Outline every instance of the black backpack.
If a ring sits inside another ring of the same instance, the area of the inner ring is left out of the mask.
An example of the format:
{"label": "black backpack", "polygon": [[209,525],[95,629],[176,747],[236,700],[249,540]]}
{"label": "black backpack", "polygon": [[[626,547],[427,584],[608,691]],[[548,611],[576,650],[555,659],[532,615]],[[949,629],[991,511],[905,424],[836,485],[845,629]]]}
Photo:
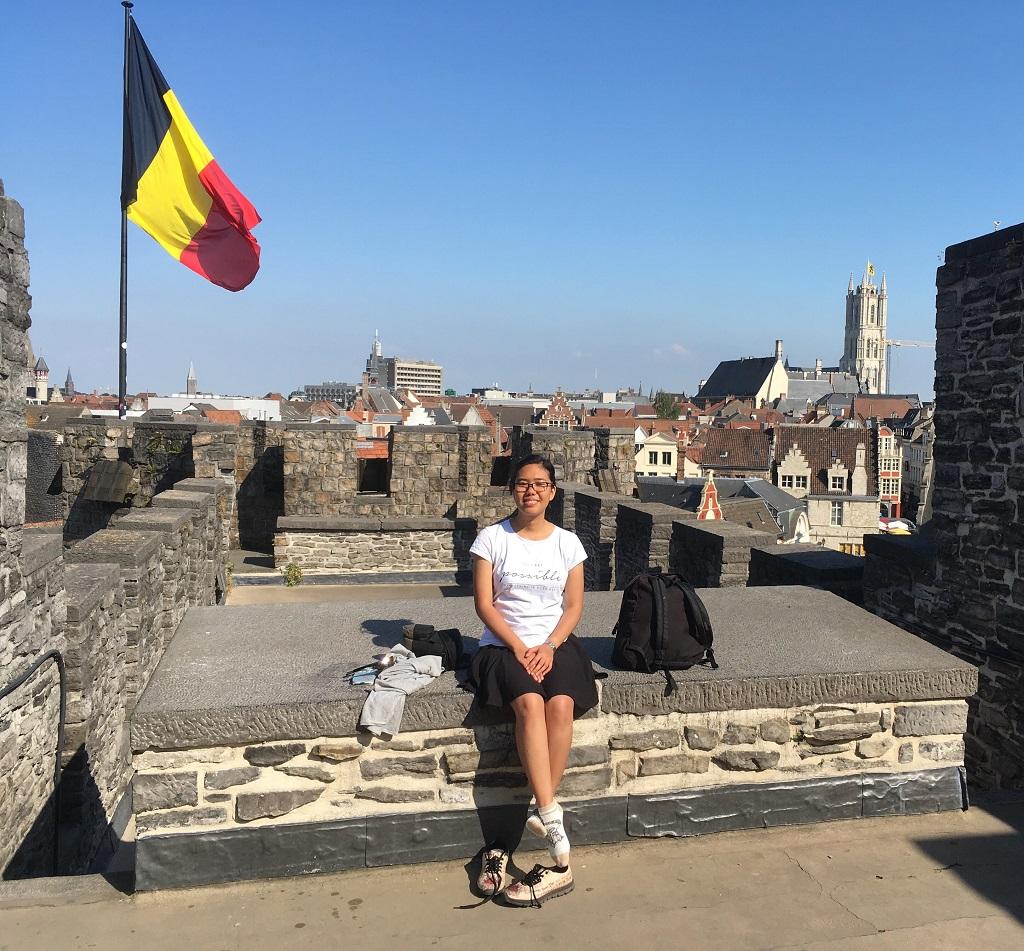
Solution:
{"label": "black backpack", "polygon": [[704,664],[717,669],[713,648],[713,631],[705,606],[692,586],[677,575],[653,570],[633,578],[624,590],[618,621],[613,632],[615,639],[612,660],[619,669],[647,672],[663,671],[666,679],[666,697],[678,689],[670,671],[687,669],[698,664]]}

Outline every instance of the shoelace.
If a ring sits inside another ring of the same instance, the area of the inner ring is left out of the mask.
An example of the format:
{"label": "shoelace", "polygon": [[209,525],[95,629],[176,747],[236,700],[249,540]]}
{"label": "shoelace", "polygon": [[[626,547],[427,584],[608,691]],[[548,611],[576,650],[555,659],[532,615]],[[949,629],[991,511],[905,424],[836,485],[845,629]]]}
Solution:
{"label": "shoelace", "polygon": [[490,855],[484,860],[484,874],[492,876],[492,895],[496,894],[501,885],[502,873],[502,865],[506,858],[505,853],[502,852]]}
{"label": "shoelace", "polygon": [[526,874],[522,880],[522,884],[526,885],[530,888],[531,906],[541,908],[542,904],[536,897],[535,887],[541,882],[548,869],[537,863],[531,871]]}

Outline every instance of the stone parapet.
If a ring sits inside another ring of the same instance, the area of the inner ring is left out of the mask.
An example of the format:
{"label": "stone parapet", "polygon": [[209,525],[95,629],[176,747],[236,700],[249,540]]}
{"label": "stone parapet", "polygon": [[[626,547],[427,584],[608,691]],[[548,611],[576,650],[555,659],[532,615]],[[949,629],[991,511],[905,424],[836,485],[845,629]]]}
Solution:
{"label": "stone parapet", "polygon": [[669,562],[673,569],[697,587],[718,587],[745,586],[748,581],[752,549],[775,544],[775,535],[757,531],[741,524],[726,521],[689,519],[675,521],[672,526]]}
{"label": "stone parapet", "polygon": [[619,505],[630,501],[628,496],[601,492],[592,487],[576,486],[573,495],[572,504],[574,528],[589,557],[584,564],[585,589],[589,591],[608,590],[613,587],[616,573],[616,560],[615,556]]}
{"label": "stone parapet", "polygon": [[[768,586],[801,584],[830,591],[856,604],[862,604],[866,559],[813,544],[790,544],[780,545],[774,543],[762,548],[751,548],[750,555],[748,586]],[[883,536],[868,536],[874,540]]]}
{"label": "stone parapet", "polygon": [[213,494],[199,487],[187,489],[175,489],[162,492],[152,500],[153,510],[184,510],[190,514],[193,524],[192,535],[197,538],[196,549],[204,554],[198,559],[196,575],[197,604],[213,604],[221,602],[226,586],[227,551],[225,544],[227,537],[222,491]]}
{"label": "stone parapet", "polygon": [[663,503],[644,503],[633,501],[621,503],[617,506],[614,556],[615,562],[615,588],[624,588],[634,576],[653,568],[657,567],[666,571],[670,569],[670,547],[674,521],[686,518],[686,514],[679,509]]}
{"label": "stone parapet", "polygon": [[125,689],[128,710],[132,708],[162,657],[168,638],[173,631],[163,620],[163,585],[165,570],[161,559],[162,547],[160,533],[148,531],[103,529],[69,549],[64,557],[69,564],[112,564],[118,567],[124,591],[124,613],[126,622]]}
{"label": "stone parapet", "polygon": [[475,522],[467,519],[395,518],[318,518],[297,516],[280,518],[275,543],[275,564],[281,568],[292,564],[309,573],[367,573],[441,571],[454,572],[469,570],[469,548],[475,536]]}
{"label": "stone parapet", "polygon": [[83,873],[101,846],[131,777],[131,761],[128,741],[127,632],[124,583],[118,565],[101,563],[75,563],[67,565],[65,579],[68,603],[67,646],[68,713],[63,754],[61,868],[66,873]]}

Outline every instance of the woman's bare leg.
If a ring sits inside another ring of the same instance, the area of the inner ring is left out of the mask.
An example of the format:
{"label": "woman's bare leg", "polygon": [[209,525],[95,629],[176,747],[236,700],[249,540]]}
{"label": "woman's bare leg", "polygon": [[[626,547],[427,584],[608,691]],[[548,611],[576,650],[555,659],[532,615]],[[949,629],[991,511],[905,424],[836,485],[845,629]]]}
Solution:
{"label": "woman's bare leg", "polygon": [[568,695],[558,695],[548,700],[545,705],[546,732],[549,763],[549,773],[553,794],[556,792],[565,769],[572,743],[574,702]]}
{"label": "woman's bare leg", "polygon": [[544,698],[540,694],[527,693],[513,700],[511,705],[516,717],[516,739],[519,756],[539,807],[547,806],[552,802],[554,790],[552,781]]}

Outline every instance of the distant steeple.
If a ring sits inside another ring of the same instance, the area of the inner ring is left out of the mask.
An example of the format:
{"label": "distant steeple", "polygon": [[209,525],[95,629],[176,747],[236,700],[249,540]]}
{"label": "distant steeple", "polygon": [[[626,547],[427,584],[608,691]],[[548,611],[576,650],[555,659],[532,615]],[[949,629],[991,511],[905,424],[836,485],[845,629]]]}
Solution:
{"label": "distant steeple", "polygon": [[186,393],[190,396],[196,395],[198,391],[197,386],[197,376],[195,371],[193,362],[191,360],[186,380]]}
{"label": "distant steeple", "polygon": [[854,279],[853,272],[850,272],[850,275],[848,287],[848,293],[852,293],[854,289]]}
{"label": "distant steeple", "polygon": [[880,291],[880,296],[886,296],[887,294],[886,275],[884,271],[881,278]]}
{"label": "distant steeple", "polygon": [[68,369],[63,392],[65,399],[70,399],[74,397],[75,393],[75,386],[69,366]]}

